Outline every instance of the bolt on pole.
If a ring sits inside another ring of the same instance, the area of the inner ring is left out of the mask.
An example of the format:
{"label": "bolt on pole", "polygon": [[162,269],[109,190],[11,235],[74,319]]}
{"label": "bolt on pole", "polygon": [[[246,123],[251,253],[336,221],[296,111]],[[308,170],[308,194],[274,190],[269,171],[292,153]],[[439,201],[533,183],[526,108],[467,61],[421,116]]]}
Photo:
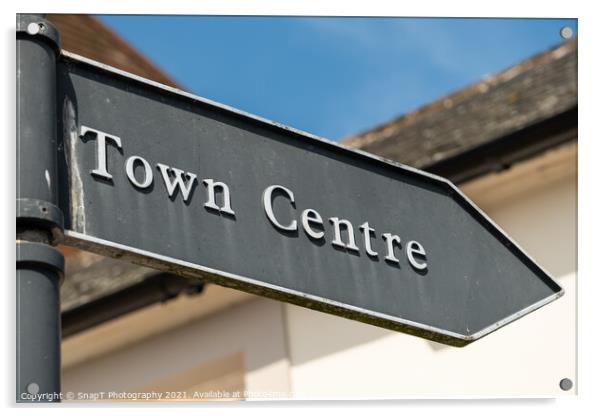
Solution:
{"label": "bolt on pole", "polygon": [[60,301],[59,290],[64,268],[64,257],[54,246],[61,237],[63,228],[63,214],[58,207],[56,72],[57,57],[60,52],[58,31],[42,15],[20,14],[17,18],[16,49],[17,133],[16,287],[16,402],[60,402]]}

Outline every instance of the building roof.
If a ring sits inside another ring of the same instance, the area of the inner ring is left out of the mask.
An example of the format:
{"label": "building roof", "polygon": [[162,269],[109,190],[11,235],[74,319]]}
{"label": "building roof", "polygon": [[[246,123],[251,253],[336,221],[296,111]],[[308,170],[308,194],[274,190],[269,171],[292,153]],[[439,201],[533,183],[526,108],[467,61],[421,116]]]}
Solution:
{"label": "building roof", "polygon": [[131,46],[127,42],[99,20],[93,16],[81,14],[50,14],[45,17],[55,25],[60,34],[61,42],[61,48],[68,51],[120,69],[176,88],[181,88],[175,81],[138,51]]}
{"label": "building roof", "polygon": [[[485,78],[469,86],[374,128],[344,140],[344,144],[418,168],[427,170],[441,162],[504,137],[508,137],[521,130],[577,108],[577,40],[571,40],[491,76]],[[576,114],[570,121],[576,127]]]}

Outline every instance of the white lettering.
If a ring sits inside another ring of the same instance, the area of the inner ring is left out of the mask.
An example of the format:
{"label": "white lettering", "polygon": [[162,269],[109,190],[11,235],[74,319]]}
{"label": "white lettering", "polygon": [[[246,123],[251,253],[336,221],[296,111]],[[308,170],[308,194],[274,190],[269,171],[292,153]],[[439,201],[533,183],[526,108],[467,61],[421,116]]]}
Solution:
{"label": "white lettering", "polygon": [[427,268],[427,262],[419,263],[414,256],[417,254],[424,257],[426,253],[422,245],[416,241],[409,241],[406,246],[406,254],[408,259],[413,268],[420,270],[423,270]]}
{"label": "white lettering", "polygon": [[379,254],[372,249],[371,240],[371,234],[375,232],[374,228],[370,228],[369,224],[370,223],[366,222],[359,227],[362,231],[364,236],[365,249],[367,254],[372,257],[377,257]]}
{"label": "white lettering", "polygon": [[386,241],[387,249],[387,254],[385,260],[392,262],[399,263],[399,259],[396,258],[394,254],[394,243],[401,245],[401,240],[399,236],[388,233],[381,234]]}
{"label": "white lettering", "polygon": [[263,203],[265,212],[267,216],[270,221],[275,227],[284,231],[297,231],[297,221],[293,220],[289,225],[283,225],[276,219],[273,211],[272,200],[272,195],[275,190],[279,190],[285,193],[288,198],[293,206],[295,201],[293,193],[288,189],[282,186],[278,185],[271,185],[264,191],[263,196]]}
{"label": "white lettering", "polygon": [[[172,198],[178,187],[182,193],[183,200],[186,202],[189,198],[193,185],[196,180],[196,175],[188,172],[185,173],[188,178],[188,183],[185,185],[183,177],[184,171],[176,168],[170,167],[164,164],[158,163],[157,166],[160,170],[169,196]],[[175,178],[171,181],[169,173],[170,169]]]}
{"label": "white lettering", "polygon": [[[236,215],[232,209],[231,206],[230,194],[228,186],[224,183],[220,182],[216,182],[212,179],[204,179],[203,184],[207,186],[208,192],[208,202],[204,204],[205,208],[216,210],[220,212],[232,215]],[[223,206],[221,207],[216,204],[215,193],[216,193],[215,188],[220,188],[223,196]]]}
{"label": "white lettering", "polygon": [[93,133],[96,139],[97,144],[96,151],[96,168],[90,171],[91,174],[95,176],[110,180],[112,176],[107,169],[107,158],[106,154],[107,140],[113,141],[118,148],[121,148],[121,139],[116,136],[110,135],[104,132],[85,126],[81,126],[80,137],[84,142],[89,134],[87,133]]}
{"label": "white lettering", "polygon": [[[336,217],[332,217],[328,220],[334,225],[335,237],[332,243],[335,246],[349,249],[355,251],[360,251],[355,242],[353,227],[349,221],[344,219],[340,219]],[[341,225],[344,225],[346,229],[348,237],[348,242],[346,245],[341,239]]]}
{"label": "white lettering", "polygon": [[312,209],[307,209],[302,212],[301,219],[304,231],[313,239],[320,239],[324,237],[324,231],[316,231],[311,227],[311,223],[316,224],[322,226],[323,222],[322,218],[318,212]]}
{"label": "white lettering", "polygon": [[[148,188],[152,183],[153,179],[153,175],[151,167],[149,163],[143,158],[139,156],[130,156],[126,161],[126,174],[128,178],[134,186],[143,189]],[[140,162],[144,168],[144,180],[140,182],[135,176],[134,165],[136,161]]]}

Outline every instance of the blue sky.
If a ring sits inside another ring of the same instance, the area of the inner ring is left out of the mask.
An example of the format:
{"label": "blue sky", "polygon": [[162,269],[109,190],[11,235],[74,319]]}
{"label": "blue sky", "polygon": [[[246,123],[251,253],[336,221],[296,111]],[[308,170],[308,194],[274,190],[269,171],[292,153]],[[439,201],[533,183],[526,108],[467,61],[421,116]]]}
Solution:
{"label": "blue sky", "polygon": [[104,15],[99,18],[148,57],[187,90],[198,95],[334,140],[338,140],[371,128],[505,68],[563,41],[559,33],[562,26],[570,26],[577,34],[577,22],[573,19],[480,19],[281,17],[171,16],[122,16]]}

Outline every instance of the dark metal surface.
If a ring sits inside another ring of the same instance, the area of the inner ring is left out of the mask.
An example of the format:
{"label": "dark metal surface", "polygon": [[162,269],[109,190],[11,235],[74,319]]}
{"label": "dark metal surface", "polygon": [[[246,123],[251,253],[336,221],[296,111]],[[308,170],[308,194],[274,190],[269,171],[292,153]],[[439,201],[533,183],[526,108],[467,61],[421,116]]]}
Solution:
{"label": "dark metal surface", "polygon": [[22,228],[30,227],[46,229],[51,231],[54,240],[62,239],[62,232],[64,224],[63,213],[57,206],[46,201],[35,199],[21,198],[17,200],[17,228],[24,227]]}
{"label": "dark metal surface", "polygon": [[[59,397],[54,395],[60,392],[60,329],[59,302],[59,280],[63,257],[55,248],[45,244],[22,241],[17,243],[17,323],[16,327],[17,371],[17,402],[47,401],[59,401]],[[37,394],[48,394],[47,398],[31,397],[23,394],[32,392],[31,384],[37,385]]]}
{"label": "dark metal surface", "polygon": [[[61,195],[60,207],[67,213],[65,243],[182,275],[203,277],[211,282],[461,347],[561,296],[563,290],[505,234],[447,180],[357,151],[352,151],[322,139],[103,66],[65,53],[59,67],[59,105],[62,111],[62,141],[61,177],[70,193]],[[302,229],[288,234],[271,225],[262,209],[262,193],[269,185],[283,185],[295,193],[295,206],[282,196],[275,199],[273,208],[279,218],[299,221],[302,210],[315,209],[324,217],[324,240],[310,239]],[[367,220],[377,232],[373,241],[378,257],[369,257],[361,244],[358,253],[333,247],[333,230],[328,217],[345,218],[353,224],[357,241],[362,241],[358,227]],[[414,239],[426,247],[428,267],[424,272],[415,271],[401,254],[399,264],[387,263],[381,233],[399,234],[404,244]],[[109,180],[90,174],[97,164],[96,142],[78,137],[82,126],[92,127],[121,138],[121,148],[114,143],[107,144],[107,169],[113,177]],[[181,192],[169,198],[158,167],[158,162],[198,175],[198,182],[185,202]],[[219,214],[204,207],[207,198],[204,177],[225,182],[230,189],[234,215]],[[124,165],[128,156],[139,155],[150,163],[154,176],[153,184],[144,190],[133,186],[126,176]]]}
{"label": "dark metal surface", "polygon": [[[57,205],[57,183],[52,181],[57,177],[56,169],[57,149],[56,133],[57,115],[55,103],[56,98],[56,53],[44,36],[38,35],[32,36],[19,32],[17,39],[17,121],[18,130],[17,151],[17,170],[18,198],[23,199],[27,198],[41,200]],[[39,18],[35,21],[46,22]]]}
{"label": "dark metal surface", "polygon": [[62,214],[57,207],[59,187],[57,168],[57,146],[56,77],[57,55],[60,51],[58,33],[48,21],[37,15],[17,15],[17,76],[16,82],[17,102],[17,213],[16,224],[17,228],[16,319],[16,402],[60,402],[60,343],[59,286],[64,266],[63,255],[51,245],[62,236]]}
{"label": "dark metal surface", "polygon": [[59,278],[62,278],[64,267],[64,257],[58,250],[53,247],[43,243],[38,242],[22,241],[17,241],[17,267],[24,268],[34,268],[37,266],[56,272]]}

